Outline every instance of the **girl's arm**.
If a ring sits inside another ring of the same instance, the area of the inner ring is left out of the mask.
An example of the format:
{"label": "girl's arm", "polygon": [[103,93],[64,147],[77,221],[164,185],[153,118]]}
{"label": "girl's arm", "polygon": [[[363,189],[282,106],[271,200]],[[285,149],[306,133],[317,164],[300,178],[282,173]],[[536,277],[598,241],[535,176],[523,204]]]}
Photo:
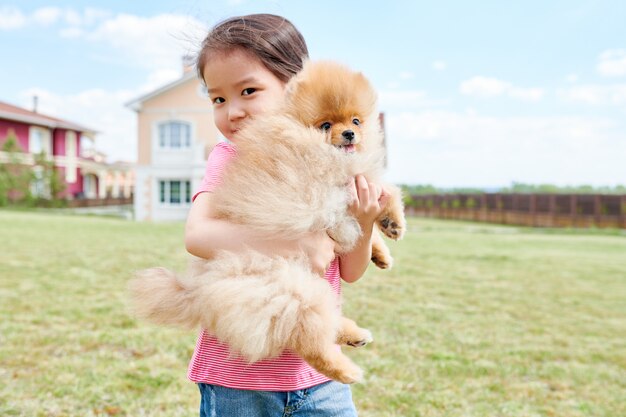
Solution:
{"label": "girl's arm", "polygon": [[362,175],[358,175],[355,179],[353,186],[353,202],[350,208],[352,212],[356,217],[362,229],[362,234],[355,247],[352,251],[340,257],[340,275],[345,282],[354,282],[360,278],[364,273],[371,259],[372,235],[375,220],[380,214],[388,200],[389,196],[377,185],[373,183],[368,183],[366,179]]}
{"label": "girl's arm", "polygon": [[292,256],[304,252],[308,257],[313,270],[322,275],[334,257],[335,242],[324,232],[312,233],[298,240],[268,240],[246,227],[215,218],[211,202],[212,193],[205,192],[198,195],[194,200],[187,219],[185,230],[185,245],[188,252],[193,255],[203,258],[210,258],[218,250],[240,251],[249,248],[270,255]]}

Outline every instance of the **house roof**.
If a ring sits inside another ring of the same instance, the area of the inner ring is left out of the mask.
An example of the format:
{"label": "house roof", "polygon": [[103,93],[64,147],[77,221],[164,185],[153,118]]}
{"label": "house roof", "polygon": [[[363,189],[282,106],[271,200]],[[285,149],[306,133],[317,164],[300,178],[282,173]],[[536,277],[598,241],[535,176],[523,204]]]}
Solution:
{"label": "house roof", "polygon": [[182,77],[151,92],[130,101],[125,104],[125,106],[135,111],[139,111],[142,105],[145,101],[149,100],[174,88],[192,79],[196,79],[196,71],[187,71]]}
{"label": "house roof", "polygon": [[85,127],[72,122],[45,115],[35,112],[0,101],[0,119],[16,121],[36,125],[43,126],[54,129],[56,128],[60,128],[77,131],[93,135],[97,132],[90,128]]}

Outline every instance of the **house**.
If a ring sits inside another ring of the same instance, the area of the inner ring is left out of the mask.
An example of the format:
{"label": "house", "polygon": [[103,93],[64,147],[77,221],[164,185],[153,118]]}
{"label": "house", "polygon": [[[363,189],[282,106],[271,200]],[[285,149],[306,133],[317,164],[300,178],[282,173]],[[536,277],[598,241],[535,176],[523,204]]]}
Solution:
{"label": "house", "polygon": [[[207,95],[206,88],[196,75],[192,65],[188,65],[187,57],[183,57],[183,76],[175,81],[129,102],[126,106],[137,112],[138,140],[138,163],[136,171],[134,202],[135,219],[142,221],[182,220],[186,218],[194,191],[198,189],[204,175],[208,153],[222,137],[215,127],[211,103]],[[384,116],[381,112],[380,118],[384,129]]]}
{"label": "house", "polygon": [[214,125],[212,109],[204,86],[198,78],[190,65],[184,67],[182,77],[177,80],[127,103],[127,106],[137,113],[138,141],[138,162],[136,170],[136,191],[134,197],[135,220],[144,221],[184,220],[190,207],[193,193],[199,186],[204,174],[208,153],[218,141],[218,132]]}
{"label": "house", "polygon": [[[126,163],[106,164],[101,154],[97,153],[94,148],[96,131],[76,123],[45,115],[37,111],[35,98],[33,111],[0,101],[0,147],[10,135],[16,137],[18,145],[24,153],[21,158],[23,163],[33,165],[35,161],[34,155],[42,153],[52,162],[67,184],[63,197],[70,200],[77,199],[103,199],[108,196],[130,198],[132,192],[133,180],[132,166]],[[10,156],[0,150],[0,163],[7,162]],[[35,184],[32,188],[35,193],[44,194],[45,190]]]}

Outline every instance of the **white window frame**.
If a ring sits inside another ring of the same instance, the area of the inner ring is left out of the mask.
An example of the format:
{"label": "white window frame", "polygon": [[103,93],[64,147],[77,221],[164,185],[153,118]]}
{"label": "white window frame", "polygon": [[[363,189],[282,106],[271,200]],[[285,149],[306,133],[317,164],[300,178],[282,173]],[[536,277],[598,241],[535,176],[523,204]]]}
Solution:
{"label": "white window frame", "polygon": [[[192,123],[180,120],[168,120],[156,123],[156,142],[159,149],[176,150],[186,150],[191,148],[192,144]],[[178,130],[178,137],[176,137],[172,134]]]}
{"label": "white window frame", "polygon": [[96,175],[91,173],[84,173],[83,176],[83,194],[84,198],[89,199],[93,199],[98,198],[98,179]]}
{"label": "white window frame", "polygon": [[81,134],[79,146],[79,157],[92,157],[95,153],[95,140],[92,138]]}
{"label": "white window frame", "polygon": [[[166,179],[161,179],[157,180],[157,192],[156,192],[158,204],[165,207],[190,207],[192,195],[191,185],[192,183],[190,178],[168,178]],[[179,183],[178,201],[173,201],[172,196],[172,185],[175,183]]]}
{"label": "white window frame", "polygon": [[[29,131],[29,140],[28,149],[29,153],[34,154],[38,154],[42,152],[46,155],[51,155],[52,151],[50,130],[43,128],[34,126],[30,126]],[[37,134],[41,142],[35,150],[35,139]]]}
{"label": "white window frame", "polygon": [[66,158],[77,158],[77,136],[76,132],[72,131],[66,131],[65,138],[65,154]]}
{"label": "white window frame", "polygon": [[66,131],[65,140],[65,158],[66,156],[65,176],[66,182],[71,183],[75,183],[77,179],[77,136],[76,132],[72,131]]}
{"label": "white window frame", "polygon": [[33,196],[38,197],[44,198],[49,197],[49,192],[46,188],[43,178],[43,170],[41,166],[37,166],[33,168],[33,180],[30,185],[30,191]]}

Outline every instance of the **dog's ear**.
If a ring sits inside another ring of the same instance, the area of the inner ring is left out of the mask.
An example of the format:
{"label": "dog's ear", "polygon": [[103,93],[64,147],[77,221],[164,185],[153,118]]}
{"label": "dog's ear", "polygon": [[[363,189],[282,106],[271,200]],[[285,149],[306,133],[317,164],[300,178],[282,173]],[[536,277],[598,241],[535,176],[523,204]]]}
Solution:
{"label": "dog's ear", "polygon": [[306,70],[311,64],[311,60],[305,60],[303,64],[303,69],[293,76],[286,85],[285,90],[285,96],[288,103],[292,98],[296,95],[298,91],[303,85],[303,83],[306,83]]}

